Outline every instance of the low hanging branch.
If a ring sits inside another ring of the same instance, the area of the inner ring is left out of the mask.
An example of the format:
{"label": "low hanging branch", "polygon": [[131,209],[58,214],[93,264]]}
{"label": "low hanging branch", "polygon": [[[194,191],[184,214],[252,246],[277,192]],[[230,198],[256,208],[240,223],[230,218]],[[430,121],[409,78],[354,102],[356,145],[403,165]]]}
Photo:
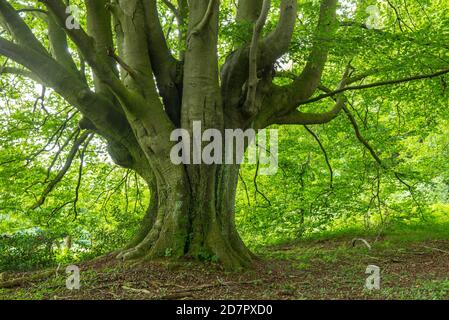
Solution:
{"label": "low hanging branch", "polygon": [[243,185],[245,192],[248,205],[249,206],[251,206],[250,198],[249,197],[248,188],[246,182],[243,177],[241,173],[239,171],[239,177],[241,181],[241,182]]}
{"label": "low hanging branch", "polygon": [[362,135],[360,131],[360,129],[354,117],[351,112],[350,112],[346,106],[344,106],[343,109],[352,125],[354,129],[357,138],[365,147],[370,153],[375,160],[379,165],[381,167],[385,169],[386,169],[386,167],[380,158],[377,154],[374,149]]}
{"label": "low hanging branch", "polygon": [[59,158],[60,154],[62,153],[72,140],[76,139],[79,135],[80,133],[80,129],[78,128],[69,136],[56,153],[50,165],[47,169],[46,179],[45,179],[44,183],[48,183],[48,181],[50,177],[51,172],[56,162]]}
{"label": "low hanging branch", "polygon": [[259,173],[260,166],[259,157],[257,159],[256,165],[256,169],[253,180],[255,191],[254,198],[257,203],[257,194],[261,195],[268,205],[265,207],[271,207],[271,202],[265,194],[259,190],[258,184],[257,181]]}
{"label": "low hanging branch", "polygon": [[[376,162],[382,169],[387,170],[389,169],[379,157],[374,149],[369,143],[363,136],[360,131],[360,129],[355,118],[346,106],[344,106],[343,109],[345,112],[353,127],[356,134],[357,139],[361,142],[370,153]],[[420,214],[424,220],[423,210],[421,204],[416,197],[412,186],[406,182],[400,177],[400,173],[396,171],[393,171],[394,176],[399,182],[405,186],[410,193],[411,197],[413,201],[417,206]]]}
{"label": "low hanging branch", "polygon": [[66,160],[64,165],[57,175],[47,186],[39,199],[31,208],[33,211],[43,205],[46,199],[49,194],[63,178],[71,166],[76,154],[80,147],[86,140],[90,136],[90,132],[85,131],[80,137],[78,137],[75,141],[72,147]]}
{"label": "low hanging branch", "polygon": [[331,166],[327,152],[319,138],[308,126],[304,125],[304,127],[314,138],[317,142],[325,158],[326,163],[328,167],[330,175],[330,189],[333,189],[333,178],[334,176],[332,166]]}
{"label": "low hanging branch", "polygon": [[89,135],[80,154],[80,163],[78,171],[78,175],[77,184],[75,190],[75,197],[73,201],[73,207],[75,215],[74,220],[74,222],[77,218],[78,214],[77,205],[79,198],[79,192],[81,185],[82,174],[83,172],[85,154],[91,140],[92,140],[93,136],[94,135]]}

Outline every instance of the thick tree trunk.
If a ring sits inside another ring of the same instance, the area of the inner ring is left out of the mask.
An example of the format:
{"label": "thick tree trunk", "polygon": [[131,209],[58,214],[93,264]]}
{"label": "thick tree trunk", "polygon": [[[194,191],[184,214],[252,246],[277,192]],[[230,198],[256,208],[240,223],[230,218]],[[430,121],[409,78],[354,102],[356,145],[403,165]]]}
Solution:
{"label": "thick tree trunk", "polygon": [[202,166],[196,179],[188,178],[185,172],[175,180],[176,182],[168,186],[149,184],[151,195],[151,201],[140,230],[128,248],[119,254],[119,258],[128,259],[144,258],[151,259],[164,257],[171,258],[193,258],[199,260],[206,260],[219,261],[225,268],[234,270],[250,266],[255,256],[246,248],[237,231],[234,220],[236,188],[237,184],[239,167],[235,165],[228,165],[216,166]]}
{"label": "thick tree trunk", "polygon": [[[200,259],[219,259],[229,270],[248,266],[254,257],[246,248],[236,230],[234,219],[234,206],[239,165],[176,165],[171,162],[170,153],[173,144],[169,136],[177,128],[183,128],[192,134],[194,123],[200,122],[203,130],[215,129],[223,133],[225,128],[233,129],[264,128],[271,124],[319,124],[331,121],[344,107],[344,98],[337,98],[337,104],[330,112],[322,113],[295,112],[298,106],[311,97],[318,87],[325,65],[331,42],[321,39],[332,39],[338,25],[336,17],[337,0],[322,0],[319,22],[314,37],[313,48],[302,73],[291,84],[284,86],[273,86],[274,63],[288,50],[297,17],[297,0],[281,0],[279,6],[280,16],[275,29],[263,38],[261,32],[267,12],[267,1],[255,0],[242,0],[238,1],[237,20],[255,24],[252,39],[229,55],[222,66],[218,55],[219,41],[220,7],[223,2],[216,0],[179,0],[177,14],[180,37],[180,60],[175,59],[165,35],[157,0],[86,0],[87,18],[87,33],[81,28],[67,28],[67,18],[73,18],[62,1],[41,0],[49,13],[49,41],[53,52],[46,51],[47,41],[41,43],[13,6],[5,0],[0,0],[0,21],[12,35],[14,43],[0,36],[0,54],[27,68],[32,78],[53,89],[83,114],[80,129],[93,130],[108,141],[109,152],[116,164],[134,170],[146,180],[152,196],[151,202],[140,231],[130,245],[119,256],[126,259],[142,257],[192,257]],[[95,92],[87,80],[84,69],[78,72],[75,61],[81,56],[94,74]],[[78,58],[73,59],[68,48],[67,36],[77,48]],[[346,84],[347,74],[340,88]]]}
{"label": "thick tree trunk", "polygon": [[[136,138],[145,157],[137,162],[142,164],[137,171],[148,181],[152,194],[152,202],[143,223],[143,227],[129,248],[118,256],[124,259],[170,257],[176,258],[190,257],[200,260],[219,260],[227,269],[237,269],[250,266],[253,257],[238,235],[234,221],[234,207],[239,165],[174,165],[170,158],[171,149],[170,134],[178,125],[189,132],[193,138],[194,123],[201,123],[202,130],[215,129],[223,133],[224,128],[241,127],[232,120],[224,120],[233,117],[225,116],[222,100],[228,98],[222,96],[219,80],[217,45],[218,37],[218,1],[198,1],[191,1],[187,45],[183,67],[183,84],[180,119],[173,127],[161,113],[156,120],[155,115],[147,116],[148,106],[156,105],[156,91],[147,93],[144,97],[146,101],[138,101],[131,97],[124,96],[124,108]],[[139,87],[140,82],[132,78],[128,78],[129,85]],[[196,145],[196,141],[191,140],[190,146]],[[139,66],[134,66],[130,66],[140,71]],[[134,46],[132,41],[128,46]]]}

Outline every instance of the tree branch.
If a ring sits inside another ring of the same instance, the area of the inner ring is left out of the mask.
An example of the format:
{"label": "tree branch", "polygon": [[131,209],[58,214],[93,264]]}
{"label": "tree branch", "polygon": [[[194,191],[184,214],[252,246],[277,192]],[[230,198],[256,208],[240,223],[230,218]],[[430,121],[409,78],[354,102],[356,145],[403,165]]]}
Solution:
{"label": "tree branch", "polygon": [[260,17],[260,13],[262,9],[263,1],[257,0],[239,0],[237,9],[237,13],[236,20],[239,21],[246,21],[252,23],[256,22],[259,17]]}
{"label": "tree branch", "polygon": [[85,80],[78,71],[75,63],[72,57],[69,52],[68,47],[67,37],[64,31],[57,23],[54,16],[49,12],[46,17],[48,24],[48,36],[51,48],[52,55],[56,60],[70,71],[74,72],[79,77],[84,80]]}
{"label": "tree branch", "polygon": [[43,46],[31,31],[30,29],[19,15],[9,3],[5,0],[0,0],[0,21],[4,22],[15,39],[23,46],[29,48],[38,52],[42,54],[48,54],[47,50]]}
{"label": "tree branch", "polygon": [[444,69],[437,72],[429,74],[422,74],[400,79],[390,80],[378,82],[362,85],[353,86],[349,86],[342,88],[323,94],[311,99],[300,102],[300,106],[301,105],[307,104],[319,101],[323,99],[335,96],[344,92],[349,91],[359,90],[372,88],[384,86],[404,83],[414,81],[433,78],[441,76],[449,73],[449,69]]}
{"label": "tree branch", "polygon": [[[179,68],[180,63],[174,58],[169,49],[163,32],[158,13],[156,0],[143,0],[146,16],[146,31],[148,42],[148,46],[151,63],[156,80],[158,89],[163,100],[166,112],[173,123],[178,127],[180,124],[180,116],[182,96],[182,68]],[[177,24],[183,23],[181,17]],[[179,30],[181,38],[183,31]],[[183,28],[180,24],[179,28]]]}
{"label": "tree branch", "polygon": [[32,211],[36,209],[43,205],[46,199],[49,194],[56,186],[62,179],[70,168],[76,154],[79,148],[86,140],[89,137],[90,133],[86,131],[79,137],[75,141],[62,168],[58,173],[54,179],[48,184],[38,201],[31,207]]}
{"label": "tree branch", "polygon": [[316,90],[321,80],[322,75],[327,59],[333,37],[337,29],[338,23],[336,17],[337,0],[322,0],[320,11],[320,15],[317,28],[315,32],[314,43],[306,64],[302,72],[294,82],[284,88],[289,98],[290,103],[288,104],[287,109],[295,109],[301,101],[310,97]]}
{"label": "tree branch", "polygon": [[360,129],[357,123],[357,122],[352,114],[346,106],[344,106],[343,109],[347,116],[351,124],[354,129],[357,139],[361,142],[370,153],[380,167],[385,168],[387,168],[386,167],[380,158],[377,154],[374,149],[369,143],[363,136],[360,131]]}
{"label": "tree branch", "polygon": [[261,54],[259,63],[262,68],[272,64],[287,51],[291,41],[295,26],[297,15],[297,9],[298,5],[296,0],[282,0],[280,7],[280,17],[275,29],[264,39],[261,45]]}
{"label": "tree branch", "polygon": [[66,27],[65,23],[68,16],[66,12],[66,6],[59,0],[38,0],[45,4],[50,12],[54,15],[55,19],[59,25],[68,35],[76,45],[84,58],[85,58],[87,62],[92,68],[97,76],[117,94],[123,97],[127,92],[125,88],[119,80],[111,67],[110,61],[110,57],[107,56],[107,51],[99,52],[95,49],[95,41],[81,28],[74,28],[70,29]]}
{"label": "tree branch", "polygon": [[325,161],[328,167],[330,175],[330,187],[332,190],[333,186],[333,170],[331,165],[329,159],[327,152],[318,136],[311,130],[308,126],[304,125],[304,128],[311,134],[318,144],[325,158]]}
{"label": "tree branch", "polygon": [[[297,9],[296,1],[292,0],[282,0],[281,5],[281,15],[276,29],[264,39],[260,41],[257,57],[257,72],[272,65],[287,49],[290,43],[294,28]],[[242,89],[245,83],[248,79],[249,69],[249,58],[251,46],[247,45],[235,51],[228,56],[224,65],[221,71],[222,92],[229,98],[224,102],[225,109],[232,108],[237,108],[241,107],[241,98],[244,94]],[[242,8],[245,7],[245,11],[249,10],[245,15],[253,9],[246,7],[250,5],[241,3]]]}
{"label": "tree branch", "polygon": [[266,22],[270,8],[271,4],[271,0],[264,0],[263,3],[261,13],[259,17],[254,26],[253,34],[251,43],[250,47],[249,58],[249,70],[248,85],[248,89],[244,111],[251,116],[257,113],[257,109],[255,103],[256,98],[257,88],[259,81],[257,73],[258,70],[257,61],[259,46],[259,41],[262,30]]}
{"label": "tree branch", "polygon": [[[102,53],[106,53],[114,47],[111,25],[111,14],[107,7],[108,1],[104,0],[85,0],[87,11],[87,32],[95,41],[95,47],[97,52]],[[99,92],[110,95],[110,92],[95,74],[94,79],[96,91]],[[109,59],[108,64],[113,73],[118,77],[118,70],[113,59]]]}
{"label": "tree branch", "polygon": [[214,8],[217,1],[218,0],[209,0],[208,6],[204,15],[200,22],[191,30],[189,37],[199,34],[209,23],[212,16],[214,12]]}
{"label": "tree branch", "polygon": [[0,74],[13,74],[25,77],[30,79],[38,83],[42,83],[42,80],[30,71],[29,70],[13,67],[12,67],[5,66],[0,68]]}
{"label": "tree branch", "polygon": [[[331,121],[336,118],[344,107],[347,101],[346,97],[343,95],[337,95],[336,102],[334,106],[330,111],[322,113],[307,113],[301,112],[295,109],[294,111],[286,115],[282,116],[278,116],[274,122],[276,124],[298,124],[303,125],[322,124],[327,123]],[[345,87],[350,77],[351,67],[349,62],[346,68],[344,74],[340,83],[338,89],[341,89]]]}

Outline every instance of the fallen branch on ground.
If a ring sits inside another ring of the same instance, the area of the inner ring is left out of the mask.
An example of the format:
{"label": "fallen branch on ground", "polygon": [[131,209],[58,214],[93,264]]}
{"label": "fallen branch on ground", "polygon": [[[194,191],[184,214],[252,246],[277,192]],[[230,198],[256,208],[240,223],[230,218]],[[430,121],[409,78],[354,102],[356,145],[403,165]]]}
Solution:
{"label": "fallen branch on ground", "polygon": [[447,254],[449,254],[449,251],[447,251],[437,248],[427,246],[423,245],[421,247],[437,251]]}
{"label": "fallen branch on ground", "polygon": [[[157,298],[161,299],[178,299],[191,296],[191,293],[201,291],[207,289],[224,286],[238,285],[247,284],[256,284],[264,281],[262,280],[251,280],[253,281],[235,282],[222,282],[220,281],[216,283],[210,284],[206,284],[195,287],[177,290],[176,290],[169,294]],[[141,289],[133,288],[126,286],[122,286],[122,289],[133,292],[137,293],[146,294],[153,294],[152,292],[146,289]]]}

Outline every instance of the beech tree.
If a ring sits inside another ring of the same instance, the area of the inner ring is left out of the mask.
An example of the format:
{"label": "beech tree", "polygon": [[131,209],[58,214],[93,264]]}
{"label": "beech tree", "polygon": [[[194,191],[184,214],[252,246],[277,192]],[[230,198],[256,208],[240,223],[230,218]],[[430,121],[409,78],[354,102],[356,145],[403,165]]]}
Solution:
{"label": "beech tree", "polygon": [[[221,8],[232,6],[232,1],[206,0],[179,0],[175,3],[155,0],[84,0],[85,20],[78,25],[68,3],[61,0],[42,0],[27,8],[17,2],[0,0],[0,20],[3,30],[0,36],[0,54],[8,59],[0,72],[20,74],[52,89],[83,115],[78,127],[83,132],[73,146],[75,153],[92,132],[107,140],[109,154],[117,165],[133,170],[145,180],[152,197],[139,231],[132,243],[118,254],[118,258],[127,259],[164,257],[168,253],[174,258],[214,256],[228,269],[237,269],[250,266],[256,257],[248,250],[237,232],[234,219],[236,190],[240,166],[236,164],[172,164],[170,152],[177,142],[169,140],[173,130],[183,128],[191,133],[194,121],[200,121],[203,129],[242,129],[262,129],[274,125],[312,125],[328,123],[343,113],[349,114],[346,92],[442,76],[449,72],[447,68],[424,74],[359,85],[353,84],[374,74],[376,70],[356,72],[349,56],[341,71],[340,80],[332,89],[323,85],[322,78],[337,30],[346,25],[337,19],[338,0],[321,0],[313,33],[308,57],[303,61],[294,61],[303,67],[301,72],[288,74],[289,82],[281,85],[275,80],[283,72],[274,66],[291,48],[299,11],[298,0],[239,0],[235,9],[235,21],[249,29],[241,46],[234,48],[224,57],[219,54],[221,43],[218,30],[222,24]],[[172,49],[173,36],[164,33],[165,16],[161,15],[159,6],[162,2],[172,11],[177,34],[177,50]],[[36,35],[26,16],[31,14],[42,20],[47,26],[47,36]],[[369,150],[379,164],[384,166],[376,153],[361,136],[353,117],[356,135]],[[329,101],[328,111],[313,110],[314,103]],[[270,14],[275,22],[267,33],[267,22]],[[46,200],[43,196],[36,204],[36,209]],[[86,75],[87,70],[93,72],[92,82]],[[53,185],[46,188],[49,193]]]}

